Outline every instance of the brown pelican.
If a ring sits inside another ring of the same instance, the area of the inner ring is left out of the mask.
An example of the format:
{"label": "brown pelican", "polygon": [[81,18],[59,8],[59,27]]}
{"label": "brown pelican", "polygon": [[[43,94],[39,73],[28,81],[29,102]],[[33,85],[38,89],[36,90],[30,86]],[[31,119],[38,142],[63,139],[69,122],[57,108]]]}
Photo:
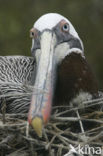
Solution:
{"label": "brown pelican", "polygon": [[[97,83],[84,55],[84,51],[83,44],[75,29],[71,23],[68,19],[56,13],[49,13],[42,16],[35,22],[33,27],[30,31],[30,35],[32,39],[32,49],[31,47],[32,57],[31,58],[23,56],[0,56],[0,84],[1,94],[6,96],[7,92],[9,95],[6,99],[7,106],[6,107],[6,111],[9,113],[29,112],[28,119],[29,123],[33,126],[38,135],[41,136],[42,132],[42,126],[46,124],[49,121],[52,105],[69,105],[71,101],[76,100],[78,94],[78,98],[82,91],[84,96],[88,93],[93,98],[98,96],[98,90]],[[28,89],[32,96],[23,94],[21,93],[28,93]],[[20,95],[17,98],[16,94]]]}

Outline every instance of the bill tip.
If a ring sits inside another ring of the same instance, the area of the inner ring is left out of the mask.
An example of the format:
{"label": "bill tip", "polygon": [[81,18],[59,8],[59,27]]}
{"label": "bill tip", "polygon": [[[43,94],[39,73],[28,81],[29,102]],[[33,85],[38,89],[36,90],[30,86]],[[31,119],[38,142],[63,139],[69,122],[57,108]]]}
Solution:
{"label": "bill tip", "polygon": [[31,124],[33,128],[39,137],[42,137],[42,125],[43,127],[42,119],[39,117],[35,117],[31,122]]}

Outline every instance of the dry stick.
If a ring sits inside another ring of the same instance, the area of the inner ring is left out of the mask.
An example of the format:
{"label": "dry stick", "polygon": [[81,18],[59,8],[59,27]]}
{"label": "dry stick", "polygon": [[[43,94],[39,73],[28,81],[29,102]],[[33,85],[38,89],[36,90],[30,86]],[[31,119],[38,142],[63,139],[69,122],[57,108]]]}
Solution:
{"label": "dry stick", "polygon": [[59,121],[77,121],[81,120],[88,121],[95,122],[103,124],[103,121],[96,119],[87,119],[83,118],[79,119],[75,117],[51,117],[51,119]]}
{"label": "dry stick", "polygon": [[[70,110],[66,110],[60,113],[58,113],[54,116],[57,117],[66,113],[70,112]],[[71,111],[72,111],[72,110],[71,109]]]}
{"label": "dry stick", "polygon": [[29,135],[29,123],[27,121],[26,130],[26,137],[30,136]]}
{"label": "dry stick", "polygon": [[18,126],[16,127],[24,126],[28,125],[26,124],[27,122],[26,120],[25,123],[16,124],[18,123],[14,124],[16,123],[12,124],[10,124],[0,125],[1,128],[10,127],[14,127]]}
{"label": "dry stick", "polygon": [[[78,142],[76,141],[74,141],[68,138],[68,139],[64,137],[67,142],[73,144],[78,145]],[[54,131],[46,130],[49,134],[55,135],[55,132]]]}
{"label": "dry stick", "polygon": [[[49,141],[49,140],[47,135],[45,129],[43,129],[43,133],[47,143],[48,145]],[[49,149],[49,155],[52,156],[53,156],[51,150],[52,152],[51,147],[51,145],[47,146],[46,144],[45,148],[48,149]]]}
{"label": "dry stick", "polygon": [[89,134],[87,133],[93,134],[90,132],[96,132],[96,130],[102,129],[103,131],[103,126],[98,127],[94,128],[91,130],[89,130],[84,133]]}
{"label": "dry stick", "polygon": [[46,148],[47,150],[50,145],[51,147],[51,145],[55,139],[56,137],[56,135],[54,135],[51,140],[46,146]]}
{"label": "dry stick", "polygon": [[[72,144],[74,142],[71,142],[73,140],[70,140],[62,136],[62,134],[69,134],[68,130],[62,131],[62,130],[56,127],[56,123],[55,125],[51,123],[50,122],[51,126],[55,129],[50,131],[48,129],[48,133],[53,135],[54,136],[54,140],[52,136],[53,141],[51,141],[51,146],[55,148],[55,147],[58,148],[58,152],[60,148],[62,148],[68,150],[68,147],[67,147],[70,142]],[[40,147],[40,145],[44,147],[45,147],[47,143],[47,139],[45,137],[46,141],[39,141],[41,140],[37,141],[35,138],[35,141],[33,139],[33,143],[34,142],[36,142],[34,143]],[[57,131],[62,132],[60,133],[56,136],[60,138],[59,139],[62,143],[62,145],[57,146],[59,145],[55,143],[55,135],[59,132]],[[20,117],[15,115],[13,116],[7,116],[9,117],[8,120],[14,120],[15,120],[15,116],[17,118],[18,117]],[[18,128],[22,129],[19,127],[24,126],[25,129],[27,124],[23,125],[20,125],[16,124],[17,128]],[[70,118],[73,119],[75,119],[80,122],[81,121],[82,123],[82,120],[85,120],[85,119],[82,118],[82,119],[74,118]],[[96,121],[100,122],[100,120],[90,119],[86,119],[87,120],[92,121],[94,120],[94,122],[98,122]],[[58,119],[56,118],[52,120],[56,120],[55,122],[58,121],[62,122],[63,120],[57,120]],[[20,120],[20,119],[16,121],[19,121],[17,122],[22,121],[23,124],[25,121],[26,120]],[[68,120],[66,118],[66,122],[67,121],[71,120],[70,119],[69,117]],[[96,139],[98,139],[98,135],[97,138],[93,138]],[[85,135],[87,132],[84,132]],[[28,141],[32,142],[31,140]],[[53,132],[55,133],[50,133]],[[80,118],[80,116],[78,117]],[[58,118],[60,119],[60,117]],[[56,130],[58,129],[58,131]],[[78,141],[77,143],[79,143]],[[65,147],[64,145],[65,143]],[[14,119],[13,118],[14,116]],[[82,132],[83,134],[83,131]]]}
{"label": "dry stick", "polygon": [[57,152],[57,156],[62,156],[62,151],[63,151],[62,147],[59,147]]}
{"label": "dry stick", "polygon": [[[84,128],[81,120],[79,120],[79,124],[80,124],[81,132],[82,132],[83,138],[82,139],[83,139],[83,141],[85,141],[85,144],[87,142],[87,138],[85,134]],[[80,119],[80,116],[78,110],[76,111],[77,117]],[[91,155],[90,156],[92,156],[92,153],[90,152]],[[88,156],[89,156],[89,155]]]}
{"label": "dry stick", "polygon": [[[94,100],[85,101],[80,105],[79,106],[79,107],[72,108],[69,106],[54,106],[53,109],[62,108],[69,108],[68,112],[69,111],[73,111],[79,109],[83,109],[85,107],[86,108],[96,105],[98,105],[103,104],[103,98],[99,98]],[[88,105],[87,106],[87,104],[88,104]],[[84,106],[84,105],[85,105],[86,106]]]}
{"label": "dry stick", "polygon": [[103,147],[103,143],[97,142],[93,142],[95,141],[91,142],[91,144],[95,145],[98,146],[96,145]]}
{"label": "dry stick", "polygon": [[[10,117],[14,117],[15,119],[15,117],[19,118],[20,116],[20,118],[25,117],[27,117],[28,113],[23,113],[11,114],[6,113],[5,116],[6,118]],[[2,117],[2,114],[0,114],[0,117]]]}
{"label": "dry stick", "polygon": [[97,135],[93,137],[89,138],[88,142],[90,142],[94,140],[99,139],[101,137],[103,137],[103,132],[102,132]]}
{"label": "dry stick", "polygon": [[[77,116],[80,120],[79,121],[81,130],[83,135],[83,139],[85,142],[86,144],[87,142],[87,136],[86,138],[85,133],[83,125],[81,120],[80,117],[78,110],[76,112]],[[91,152],[90,153],[88,156],[91,155],[89,156],[93,156]]]}
{"label": "dry stick", "polygon": [[37,139],[24,136],[23,137],[24,139],[30,141],[30,142],[34,142],[35,144],[40,146],[40,145],[44,147],[45,145],[46,147],[46,142],[39,140],[37,140]]}
{"label": "dry stick", "polygon": [[79,122],[82,134],[83,134],[83,138],[86,143],[87,140],[87,136],[86,138],[85,133],[83,125],[78,111],[77,109],[76,113],[79,120]]}
{"label": "dry stick", "polygon": [[[31,141],[35,143],[35,144],[40,146],[40,145],[44,147],[45,145],[46,147],[47,142],[42,141],[34,139],[35,138],[31,139],[33,138],[28,138],[24,136],[23,137],[23,138],[29,141]],[[52,145],[51,143],[51,146],[59,148],[60,147],[64,148],[64,149],[68,150],[68,146],[67,148],[66,146],[53,143]]]}
{"label": "dry stick", "polygon": [[[79,110],[80,109],[88,108],[93,106],[103,104],[103,100],[102,102],[100,102],[89,105],[83,107],[83,105],[78,106],[80,107],[71,108],[62,112],[54,114],[55,117],[57,117],[66,113],[67,113]],[[66,107],[64,108],[68,108],[70,107]],[[103,113],[102,111],[101,113]]]}
{"label": "dry stick", "polygon": [[60,135],[57,135],[57,136],[61,142],[62,141],[67,147],[69,147],[69,143],[68,142],[67,143],[68,139]]}
{"label": "dry stick", "polygon": [[[75,111],[80,109],[84,109],[84,107],[87,108],[97,105],[99,105],[103,104],[103,101],[101,101],[97,103],[92,103],[91,105],[87,105],[83,106],[83,104],[78,107],[72,108],[69,109],[59,113],[53,116],[59,117],[57,116],[59,116],[69,112]],[[62,108],[64,106],[59,107]],[[68,108],[70,107],[66,107],[64,108]],[[86,104],[85,102],[84,104]],[[87,104],[88,104],[88,103],[87,102]]]}
{"label": "dry stick", "polygon": [[52,126],[56,129],[54,130],[58,130],[59,132],[60,133],[56,133],[52,139],[53,142],[56,136],[57,138],[58,136],[59,140],[60,140],[68,146],[70,145],[67,143],[68,139],[64,137],[60,136],[63,134],[65,134],[65,131],[69,130],[67,129],[64,131],[62,131],[55,126]]}
{"label": "dry stick", "polygon": [[51,116],[51,119],[59,121],[78,121],[80,120],[76,117],[59,117]]}
{"label": "dry stick", "polygon": [[[84,108],[83,104],[84,105],[85,103],[86,105],[89,104],[95,104],[96,102],[96,104],[101,101],[102,102],[103,102],[103,98],[96,98],[98,99],[88,100],[84,101],[80,106],[83,106],[82,108]],[[71,106],[64,105],[62,106],[54,106],[53,109],[62,108],[71,108]],[[90,106],[91,108],[91,105],[89,105],[86,107]]]}
{"label": "dry stick", "polygon": [[[15,156],[17,154],[19,153],[17,152],[21,152],[26,148],[24,147],[21,148],[13,152],[9,155],[6,156],[12,156],[10,155]],[[25,151],[25,153],[26,153],[26,152]],[[19,154],[19,156],[20,156],[20,155]]]}
{"label": "dry stick", "polygon": [[103,103],[103,98],[97,98],[97,99],[86,101],[83,102],[83,104],[92,104],[93,103],[102,101]]}
{"label": "dry stick", "polygon": [[[76,111],[80,109],[83,109],[84,108],[83,105],[78,106],[80,107],[71,108],[62,112],[54,114],[54,115],[52,116],[57,117],[66,113],[73,112],[71,111]],[[85,108],[88,108],[92,106],[97,105],[103,104],[103,100],[102,102],[97,103],[85,106]],[[61,107],[57,106],[59,107],[57,108],[63,108]],[[70,107],[65,107],[65,106],[63,107],[68,108]]]}
{"label": "dry stick", "polygon": [[[53,137],[49,143],[49,144],[53,144],[52,143],[57,136],[61,142],[62,140],[63,144],[66,144],[64,145],[68,146],[70,145],[66,142],[68,141],[64,139],[61,135],[61,134],[65,132],[59,130],[56,126],[52,126],[56,129],[54,130],[58,130],[59,132],[60,133],[55,133],[54,132]],[[59,150],[59,152],[63,152],[61,151],[63,150],[60,151],[59,149],[61,149],[61,148],[57,149]]]}

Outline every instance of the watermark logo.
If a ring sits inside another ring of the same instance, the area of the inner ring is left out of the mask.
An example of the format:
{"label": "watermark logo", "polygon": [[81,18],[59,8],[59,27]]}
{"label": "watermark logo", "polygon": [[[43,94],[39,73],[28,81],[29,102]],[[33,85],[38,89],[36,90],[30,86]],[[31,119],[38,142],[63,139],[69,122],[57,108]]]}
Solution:
{"label": "watermark logo", "polygon": [[86,155],[84,154],[88,155],[92,155],[90,154],[98,156],[102,154],[102,152],[103,152],[101,147],[94,147],[90,146],[87,144],[83,146],[82,146],[79,144],[76,148],[74,147],[70,144],[70,150],[68,154],[74,153],[82,155]]}

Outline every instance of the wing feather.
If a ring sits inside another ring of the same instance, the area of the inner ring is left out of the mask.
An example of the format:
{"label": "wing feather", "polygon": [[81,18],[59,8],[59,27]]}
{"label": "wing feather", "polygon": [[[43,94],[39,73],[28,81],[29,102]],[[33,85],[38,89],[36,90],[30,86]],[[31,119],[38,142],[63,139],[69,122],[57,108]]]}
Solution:
{"label": "wing feather", "polygon": [[6,102],[6,112],[15,113],[27,112],[29,106],[32,93],[32,77],[34,77],[35,63],[34,59],[32,57],[20,56],[0,56],[0,105],[2,109],[4,101]]}

